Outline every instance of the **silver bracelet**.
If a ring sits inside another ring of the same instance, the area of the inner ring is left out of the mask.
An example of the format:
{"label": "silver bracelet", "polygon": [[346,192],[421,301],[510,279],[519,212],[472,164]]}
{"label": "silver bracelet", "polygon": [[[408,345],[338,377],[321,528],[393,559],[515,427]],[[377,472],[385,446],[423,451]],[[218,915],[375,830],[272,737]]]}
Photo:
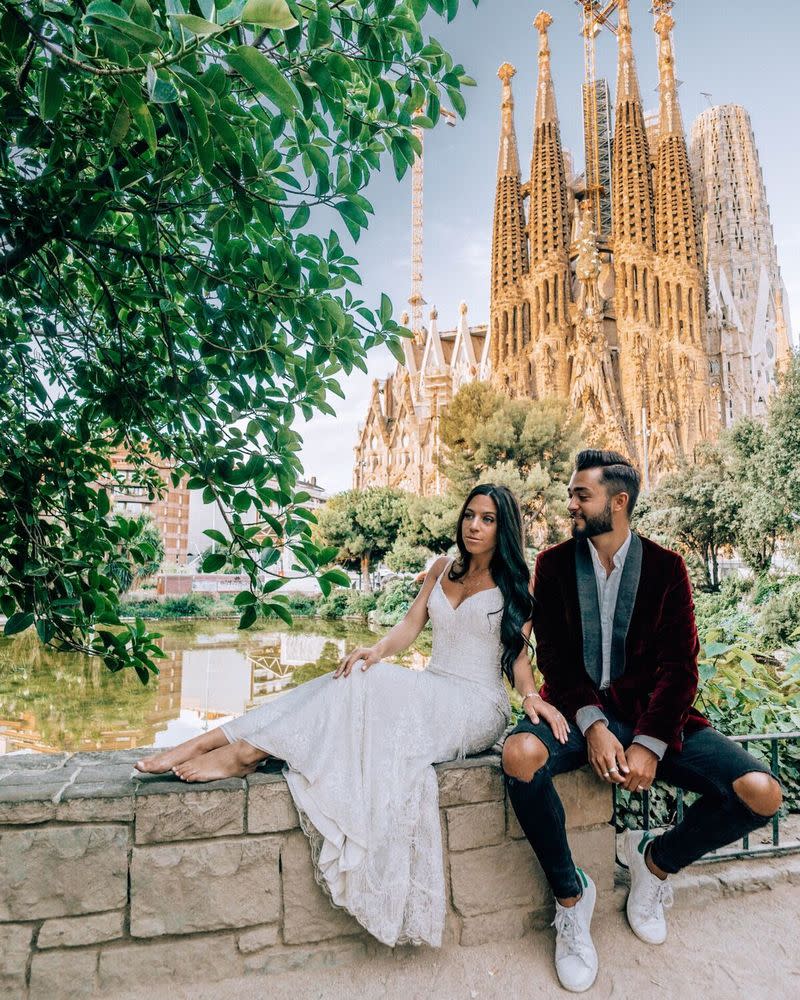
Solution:
{"label": "silver bracelet", "polygon": [[526,700],[530,698],[536,697],[541,698],[538,692],[532,691],[534,692],[529,692],[525,694],[522,698],[522,702],[521,703],[523,707]]}

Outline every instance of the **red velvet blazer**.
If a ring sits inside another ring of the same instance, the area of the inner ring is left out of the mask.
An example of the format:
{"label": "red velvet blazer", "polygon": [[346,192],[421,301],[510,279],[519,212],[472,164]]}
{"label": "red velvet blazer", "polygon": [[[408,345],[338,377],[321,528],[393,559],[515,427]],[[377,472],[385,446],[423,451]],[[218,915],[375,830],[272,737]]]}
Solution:
{"label": "red velvet blazer", "polygon": [[[654,736],[679,751],[685,733],[710,724],[693,706],[698,684],[697,660],[699,649],[691,587],[683,558],[648,539],[639,537],[641,558],[638,580],[630,587],[630,605],[620,634],[615,617],[615,637],[619,638],[616,661],[612,660],[611,685],[605,693],[610,708],[620,719],[634,724],[634,735]],[[587,670],[585,651],[591,648],[584,639],[598,644],[599,615],[589,634],[584,638],[581,607],[587,608],[589,585],[585,569],[588,543],[571,540],[542,551],[536,560],[534,576],[536,658],[545,681],[541,696],[557,706],[572,723],[578,709],[591,704],[603,708],[597,684],[598,667]]]}

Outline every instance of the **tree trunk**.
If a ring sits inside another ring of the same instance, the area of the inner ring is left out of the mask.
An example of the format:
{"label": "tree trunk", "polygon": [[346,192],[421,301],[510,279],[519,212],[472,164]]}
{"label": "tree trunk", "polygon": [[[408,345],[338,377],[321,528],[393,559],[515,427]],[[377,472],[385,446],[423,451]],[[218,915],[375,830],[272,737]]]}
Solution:
{"label": "tree trunk", "polygon": [[372,582],[370,572],[370,554],[365,554],[361,556],[361,568],[362,590],[367,593],[372,593]]}

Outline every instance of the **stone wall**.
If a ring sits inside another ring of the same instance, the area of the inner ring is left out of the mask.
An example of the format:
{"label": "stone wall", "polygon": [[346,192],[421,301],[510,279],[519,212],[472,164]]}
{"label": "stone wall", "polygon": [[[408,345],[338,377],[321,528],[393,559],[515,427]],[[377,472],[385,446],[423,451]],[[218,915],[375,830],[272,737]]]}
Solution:
{"label": "stone wall", "polygon": [[[0,996],[40,1000],[110,996],[133,985],[218,980],[250,973],[261,975],[352,960],[380,948],[348,914],[332,907],[314,879],[309,849],[284,779],[277,770],[193,787],[168,777],[136,779],[131,768],[140,751],[111,753],[0,757]],[[448,904],[445,944],[456,947],[512,938],[549,919],[551,906],[545,882],[505,797],[498,755],[487,755],[438,767]],[[613,902],[614,848],[610,794],[585,770],[557,778],[576,859],[592,873],[604,899]]]}

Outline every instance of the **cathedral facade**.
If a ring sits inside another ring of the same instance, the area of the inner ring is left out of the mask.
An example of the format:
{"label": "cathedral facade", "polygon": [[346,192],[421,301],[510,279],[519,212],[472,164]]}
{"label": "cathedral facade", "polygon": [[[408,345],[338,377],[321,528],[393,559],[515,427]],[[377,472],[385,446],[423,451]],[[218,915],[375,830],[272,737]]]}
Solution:
{"label": "cathedral facade", "polygon": [[562,397],[583,417],[586,442],[619,449],[641,463],[647,483],[692,457],[697,445],[743,414],[760,415],[774,386],[776,367],[790,350],[785,300],[752,130],[743,108],[711,108],[694,123],[691,158],[678,103],[670,4],[657,5],[659,113],[645,116],[637,77],[627,0],[619,0],[618,65],[612,126],[608,86],[601,80],[583,88],[587,170],[576,177],[561,142],[548,35],[552,17],[542,10],[533,22],[539,34],[538,71],[530,178],[523,182],[515,127],[511,64],[501,65],[501,123],[492,240],[489,327],[468,327],[464,304],[458,329],[440,335],[436,318],[405,347],[405,363],[384,383],[376,383],[356,449],[354,486],[390,485],[424,494],[440,492],[438,422],[443,408],[466,380],[488,379],[511,396]]}

